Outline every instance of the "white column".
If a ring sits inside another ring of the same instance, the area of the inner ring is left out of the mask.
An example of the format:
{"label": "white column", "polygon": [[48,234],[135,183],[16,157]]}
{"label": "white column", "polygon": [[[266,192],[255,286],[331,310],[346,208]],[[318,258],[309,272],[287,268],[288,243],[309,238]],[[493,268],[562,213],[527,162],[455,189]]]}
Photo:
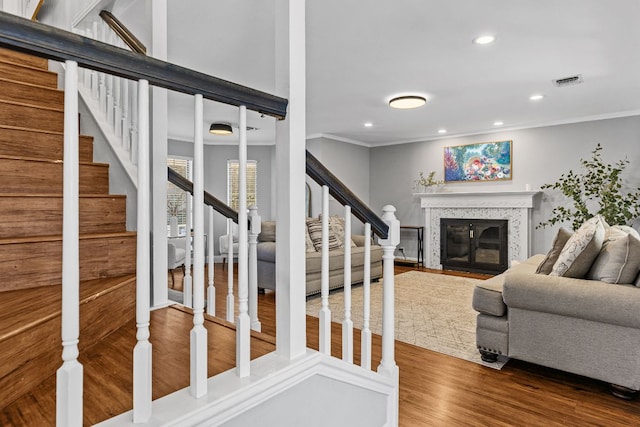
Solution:
{"label": "white column", "polygon": [[236,359],[237,375],[242,378],[250,375],[250,327],[251,320],[248,313],[248,230],[246,194],[247,139],[246,130],[246,106],[242,105],[239,109],[239,203],[238,214],[239,240],[238,263],[238,290],[239,312],[236,324]]}
{"label": "white column", "polygon": [[363,292],[363,327],[361,333],[361,366],[366,369],[371,369],[371,360],[372,336],[370,328],[370,289],[371,243],[371,227],[370,223],[365,223],[364,235],[365,239],[364,252]]}
{"label": "white column", "polygon": [[149,340],[151,272],[150,261],[150,183],[149,152],[149,85],[147,80],[140,80],[138,85],[139,97],[139,114],[140,120],[139,141],[138,145],[140,150],[138,170],[137,223],[136,309],[137,343],[134,349],[133,371],[133,421],[139,423],[148,421],[151,416],[152,388],[152,346]]}
{"label": "white column", "polygon": [[351,229],[351,206],[345,206],[344,229],[344,320],[342,324],[342,357],[345,362],[353,363],[353,322],[351,318]]}
{"label": "white column", "polygon": [[216,297],[215,293],[214,272],[214,221],[214,211],[212,206],[208,206],[208,241],[207,239],[208,247],[208,271],[207,269],[208,277],[207,304],[207,314],[215,316],[216,312],[215,303]]}
{"label": "white column", "polygon": [[191,375],[190,390],[192,395],[197,398],[207,395],[207,331],[204,325],[204,188],[204,178],[203,99],[202,95],[198,94],[195,97],[194,142],[194,160],[193,165],[194,175],[193,179],[194,243],[193,282],[193,327],[190,334]]}
{"label": "white column", "polygon": [[260,332],[261,330],[261,323],[258,318],[258,291],[257,268],[257,238],[261,231],[261,218],[258,214],[258,208],[254,205],[249,208],[250,226],[248,237],[249,249],[249,315],[251,319],[251,329]]}
{"label": "white column", "polygon": [[397,376],[398,367],[395,362],[394,355],[395,330],[394,291],[394,253],[400,237],[400,224],[394,214],[396,208],[390,205],[383,206],[383,213],[382,218],[389,227],[387,239],[377,239],[383,250],[383,308],[382,343],[382,359],[377,371],[389,377]]}
{"label": "white column", "polygon": [[331,355],[331,312],[329,308],[329,251],[328,242],[329,228],[328,224],[329,220],[329,188],[323,185],[322,190],[322,236],[321,259],[321,308],[319,314],[319,351],[324,354]]}
{"label": "white column", "polygon": [[57,370],[56,381],[56,425],[61,426],[83,426],[83,367],[77,360],[79,352],[78,347],[80,325],[79,310],[79,193],[78,116],[77,63],[73,61],[66,61],[64,104],[64,151],[63,174],[63,243],[62,266],[62,355],[63,365]]}
{"label": "white column", "polygon": [[231,219],[227,219],[228,241],[228,250],[227,257],[228,272],[227,283],[228,291],[226,299],[226,320],[230,322],[234,322],[234,314],[235,304],[233,290],[234,281],[233,266],[233,255],[234,257],[233,248],[233,222]]}
{"label": "white column", "polygon": [[276,350],[279,356],[291,360],[306,353],[306,338],[305,243],[304,239],[305,215],[305,144],[302,143],[306,138],[305,118],[305,0],[276,0],[276,87],[279,95],[289,99],[287,118],[276,122],[276,219],[279,225],[276,230],[276,324]]}

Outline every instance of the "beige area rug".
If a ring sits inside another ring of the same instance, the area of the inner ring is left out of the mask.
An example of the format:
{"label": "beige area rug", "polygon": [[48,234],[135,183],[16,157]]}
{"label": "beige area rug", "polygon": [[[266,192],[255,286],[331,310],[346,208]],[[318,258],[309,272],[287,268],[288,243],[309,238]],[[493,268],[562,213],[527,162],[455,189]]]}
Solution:
{"label": "beige area rug", "polygon": [[[476,314],[471,305],[474,286],[481,280],[415,271],[410,271],[395,276],[395,338],[400,341],[500,370],[508,359],[501,356],[496,363],[483,362],[475,345]],[[382,281],[371,284],[371,311],[370,328],[373,333],[381,334]],[[363,324],[363,286],[357,286],[352,289],[352,317],[355,328],[361,329]],[[330,294],[330,308],[332,315],[332,321],[342,323],[344,316],[344,295],[342,291],[335,291]],[[317,318],[321,305],[321,300],[319,296],[307,301],[307,314]]]}

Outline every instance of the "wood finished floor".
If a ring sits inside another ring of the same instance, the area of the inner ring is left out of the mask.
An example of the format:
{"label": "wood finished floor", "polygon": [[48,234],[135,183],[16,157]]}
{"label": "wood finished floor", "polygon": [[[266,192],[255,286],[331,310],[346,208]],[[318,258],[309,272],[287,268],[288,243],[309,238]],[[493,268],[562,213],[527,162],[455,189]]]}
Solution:
{"label": "wood finished floor", "polygon": [[[522,362],[512,360],[500,371],[396,341],[396,359],[400,372],[400,427],[421,426],[640,426],[640,401],[624,401],[609,395],[607,384]],[[131,351],[135,342],[135,323],[131,322],[107,339],[82,353],[80,359],[85,371],[85,425],[90,425],[127,410],[131,409]],[[172,308],[152,312],[151,339],[153,346],[153,389],[154,399],[188,385],[188,332],[192,325],[191,316],[184,310]],[[52,426],[55,422],[55,377],[51,377],[35,390],[0,412],[0,426]],[[235,333],[224,321],[205,321],[209,334],[209,376],[228,369],[234,365]],[[274,350],[275,320],[275,293],[268,292],[259,296],[259,314],[264,334],[256,334],[252,340],[252,358]],[[224,315],[227,273],[217,264],[215,271],[217,313]],[[307,316],[308,346],[317,349],[318,335],[318,319]],[[338,358],[341,353],[341,326],[333,323],[332,354]],[[373,336],[373,367],[380,361],[380,336]],[[355,345],[355,362],[359,363],[359,345]],[[176,276],[176,288],[180,287],[182,278],[179,272]],[[397,266],[396,274],[413,269]]]}

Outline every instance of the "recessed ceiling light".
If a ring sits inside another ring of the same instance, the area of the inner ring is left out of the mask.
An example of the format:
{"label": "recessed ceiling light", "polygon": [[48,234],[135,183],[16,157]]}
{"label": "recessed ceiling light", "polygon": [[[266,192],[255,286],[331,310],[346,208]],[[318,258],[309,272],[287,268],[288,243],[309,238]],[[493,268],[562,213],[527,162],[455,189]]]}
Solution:
{"label": "recessed ceiling light", "polygon": [[496,121],[492,124],[495,126],[502,126],[504,123],[501,121]]}
{"label": "recessed ceiling light", "polygon": [[364,127],[365,127],[369,128],[373,126],[373,123],[369,122],[365,122],[367,123],[364,123]]}
{"label": "recessed ceiling light", "polygon": [[544,97],[544,95],[540,94],[533,94],[535,95],[531,95],[529,99],[533,101],[542,100]]}
{"label": "recessed ceiling light", "polygon": [[447,133],[447,130],[445,129],[439,129],[438,132],[439,134],[443,134]]}
{"label": "recessed ceiling light", "polygon": [[393,108],[400,109],[410,109],[417,108],[423,106],[426,102],[426,98],[422,96],[418,95],[409,95],[405,96],[400,96],[394,98],[389,101],[389,106]]}
{"label": "recessed ceiling light", "polygon": [[491,35],[481,35],[473,39],[473,43],[476,44],[482,45],[489,44],[495,41],[495,36]]}

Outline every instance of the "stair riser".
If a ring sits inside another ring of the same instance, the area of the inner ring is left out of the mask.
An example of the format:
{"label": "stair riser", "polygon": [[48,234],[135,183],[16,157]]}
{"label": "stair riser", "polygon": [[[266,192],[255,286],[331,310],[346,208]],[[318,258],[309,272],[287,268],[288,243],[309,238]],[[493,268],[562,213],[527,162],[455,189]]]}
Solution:
{"label": "stair riser", "polygon": [[[0,128],[0,154],[7,156],[36,158],[46,160],[63,160],[63,134],[40,132],[23,129]],[[80,136],[79,149],[80,162],[84,162],[88,163],[93,161],[93,138],[86,136]]]}
{"label": "stair riser", "polygon": [[[2,180],[3,193],[52,194],[62,194],[63,163],[43,162],[18,159],[0,159],[0,176]],[[81,194],[109,194],[109,179],[108,166],[101,164],[80,164],[80,179],[79,190]]]}
{"label": "stair riser", "polygon": [[[61,281],[62,263],[62,241],[50,241],[6,244],[0,245],[0,274],[7,279],[0,284],[0,292],[43,286],[59,285]],[[81,239],[79,248],[80,280],[85,280],[117,276],[135,273],[136,269],[136,235],[130,235],[126,237],[113,237],[105,236],[101,238]]]}
{"label": "stair riser", "polygon": [[[51,377],[62,364],[61,318],[58,314],[34,328],[28,329],[3,341],[0,346],[0,360],[4,360],[0,367],[0,409],[31,390],[47,378]],[[90,347],[135,317],[135,282],[131,281],[110,292],[102,293],[99,298],[89,298],[80,305],[80,337],[79,346],[80,352]]]}
{"label": "stair riser", "polygon": [[0,62],[0,76],[5,79],[17,81],[55,89],[57,88],[57,83],[58,77],[55,73],[44,70],[36,69],[5,62]]}
{"label": "stair riser", "polygon": [[60,110],[46,109],[42,107],[35,107],[24,104],[9,103],[4,101],[0,101],[0,125],[12,126],[46,131],[63,132],[64,124],[64,112]]}
{"label": "stair riser", "polygon": [[18,52],[3,48],[0,48],[0,61],[12,63],[35,68],[39,68],[43,70],[48,70],[48,61],[47,59],[34,56],[23,53]]}
{"label": "stair riser", "polygon": [[58,90],[36,86],[26,85],[21,83],[8,80],[4,80],[0,79],[0,99],[13,102],[46,107],[62,109],[64,104],[64,93]]}
{"label": "stair riser", "polygon": [[[16,238],[34,236],[43,236],[62,235],[62,197],[56,196],[46,197],[30,196],[20,197],[7,197],[0,195],[0,224],[4,224],[0,229],[0,238]],[[126,199],[122,197],[100,197],[94,198],[82,197],[79,204],[80,214],[80,233],[117,233],[126,231]]]}

